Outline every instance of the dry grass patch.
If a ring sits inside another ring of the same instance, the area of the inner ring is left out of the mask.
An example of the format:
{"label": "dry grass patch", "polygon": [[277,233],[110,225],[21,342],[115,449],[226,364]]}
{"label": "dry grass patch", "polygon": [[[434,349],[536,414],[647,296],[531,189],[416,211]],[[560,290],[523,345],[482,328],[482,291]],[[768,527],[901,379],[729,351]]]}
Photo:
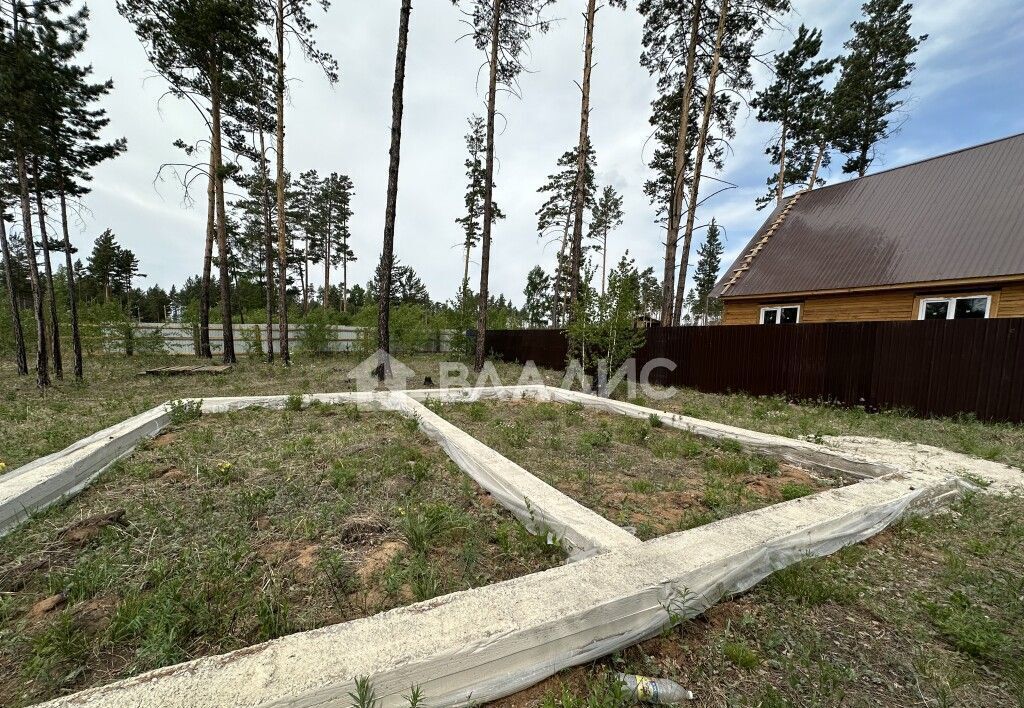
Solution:
{"label": "dry grass patch", "polygon": [[367,615],[409,603],[541,570],[563,562],[563,552],[532,536],[456,467],[408,420],[396,414],[359,411],[354,406],[316,406],[300,411],[247,410],[180,423],[108,470],[91,488],[60,506],[44,511],[0,541],[0,705],[25,705],[148,670]]}
{"label": "dry grass patch", "polygon": [[643,540],[812,493],[827,487],[829,483],[796,468],[762,456],[748,454],[731,441],[713,441],[665,426],[656,420],[640,420],[585,409],[582,405],[523,401],[507,402],[483,401],[467,404],[432,405],[440,414],[540,478],[619,525],[633,528]]}

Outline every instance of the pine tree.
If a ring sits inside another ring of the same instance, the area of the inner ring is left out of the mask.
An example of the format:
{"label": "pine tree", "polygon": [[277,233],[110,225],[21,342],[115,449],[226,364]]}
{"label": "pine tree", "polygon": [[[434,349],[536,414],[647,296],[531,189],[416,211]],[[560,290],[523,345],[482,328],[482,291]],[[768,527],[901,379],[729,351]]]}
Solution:
{"label": "pine tree", "polygon": [[25,244],[29,277],[32,294],[32,308],[36,329],[36,383],[43,390],[50,385],[46,324],[44,312],[44,287],[39,274],[32,214],[29,172],[34,156],[45,154],[47,143],[44,127],[53,111],[55,77],[52,64],[40,53],[35,29],[39,20],[68,3],[37,3],[30,8],[20,1],[3,7],[6,13],[2,25],[3,41],[0,64],[0,127],[3,131],[0,143],[0,157],[13,162],[16,187],[11,192],[16,192],[21,212],[21,226]]}
{"label": "pine tree", "polygon": [[[252,201],[246,206],[247,218],[243,220],[246,233],[243,242],[253,249],[250,255],[253,282],[261,282],[264,292],[266,361],[273,364],[275,358],[274,335],[274,317],[277,292],[275,285],[275,273],[277,258],[276,240],[273,226],[276,189],[276,181],[270,178],[267,136],[275,133],[275,112],[273,91],[275,64],[270,55],[261,53],[249,56],[240,73],[244,77],[238,84],[238,92],[228,96],[227,112],[233,120],[225,125],[231,151],[253,163],[256,169],[247,182],[239,182],[241,175],[237,172],[232,176],[246,191]],[[254,261],[262,253],[262,274],[254,275],[258,264]],[[258,246],[258,236],[262,232],[262,247]]]}
{"label": "pine tree", "polygon": [[297,218],[293,226],[296,231],[302,234],[303,246],[301,250],[302,268],[302,315],[308,314],[311,287],[310,280],[310,263],[319,263],[323,247],[322,242],[324,235],[318,224],[317,205],[318,196],[323,187],[323,182],[316,170],[308,170],[300,174],[295,185],[296,198],[292,206]]}
{"label": "pine tree", "polygon": [[[485,194],[484,181],[485,125],[482,117],[473,114],[469,120],[470,131],[464,136],[468,153],[465,163],[467,182],[465,201],[466,214],[455,221],[462,226],[464,232],[463,245],[464,256],[463,289],[469,286],[469,266],[472,249],[478,245],[482,230],[483,206]],[[504,215],[495,201],[491,215],[493,220],[503,219]],[[492,184],[492,189],[497,185]]]}
{"label": "pine tree", "polygon": [[723,166],[725,141],[734,137],[738,98],[753,88],[750,65],[754,57],[754,47],[771,18],[790,9],[788,0],[720,0],[714,8],[708,0],[642,0],[638,8],[645,18],[641,64],[658,79],[659,96],[652,104],[652,120],[660,146],[651,162],[658,175],[645,189],[655,203],[660,203],[659,214],[665,219],[666,231],[662,315],[662,324],[676,323],[681,315],[689,253],[700,196],[701,176],[706,163],[719,170]]}
{"label": "pine tree", "polygon": [[35,197],[40,239],[39,244],[42,256],[46,296],[49,312],[51,360],[55,377],[59,380],[63,379],[63,364],[60,335],[60,326],[56,292],[54,283],[50,243],[45,202],[50,194],[48,190],[51,176],[43,173],[41,159],[37,156],[32,157],[32,180]]}
{"label": "pine tree", "polygon": [[382,252],[376,275],[380,283],[377,302],[378,310],[378,345],[380,353],[377,375],[381,381],[391,377],[390,360],[389,356],[391,343],[390,318],[393,273],[395,264],[394,245],[400,163],[405,78],[411,9],[411,0],[402,0],[400,14],[392,97],[391,142],[389,152],[389,172],[384,223],[384,234]]}
{"label": "pine tree", "polygon": [[[591,144],[589,134],[591,82],[593,63],[594,37],[596,18],[599,7],[597,0],[587,0],[587,8],[585,13],[584,54],[582,81],[579,85],[581,90],[581,102],[579,139],[577,145],[577,161],[573,195],[573,227],[570,252],[570,264],[571,278],[569,311],[572,312],[577,302],[580,286],[580,267],[582,259],[583,224],[583,213],[586,206],[587,174],[588,166],[585,154]],[[626,0],[608,0],[608,5],[622,9],[626,8]]]}
{"label": "pine tree", "polygon": [[[478,297],[479,307],[474,368],[479,372],[483,367],[486,351],[487,312],[489,303],[489,274],[492,228],[494,221],[494,203],[493,194],[495,151],[495,120],[497,112],[497,95],[499,85],[515,94],[517,78],[523,70],[522,57],[534,32],[545,33],[550,27],[550,21],[544,18],[543,12],[555,0],[462,0],[472,28],[471,36],[477,49],[487,54],[488,81],[485,147],[483,224],[481,234],[481,272]],[[460,5],[460,0],[453,0],[453,4]]]}
{"label": "pine tree", "polygon": [[607,274],[608,235],[622,224],[624,215],[623,210],[623,199],[612,186],[605,186],[593,210],[593,217],[589,237],[597,242],[596,248],[602,255],[601,276],[601,296],[605,294]]}
{"label": "pine tree", "polygon": [[343,283],[340,307],[341,311],[345,311],[345,292],[347,288],[347,265],[356,258],[349,244],[350,232],[349,222],[354,213],[351,206],[354,186],[351,179],[347,176],[335,172],[324,179],[314,201],[315,227],[320,233],[317,243],[319,248],[318,258],[324,265],[323,306],[327,308],[331,307],[329,295],[331,290],[330,281],[331,269],[341,264],[343,271]]}
{"label": "pine tree", "polygon": [[20,314],[18,296],[18,284],[16,263],[7,234],[7,219],[2,199],[2,193],[0,193],[0,256],[3,260],[5,280],[5,285],[8,293],[13,335],[15,340],[15,349],[17,370],[19,375],[28,375],[28,367],[23,328]]}
{"label": "pine tree", "polygon": [[[110,123],[105,111],[94,104],[110,92],[113,86],[112,81],[91,83],[91,67],[77,65],[73,60],[84,48],[88,35],[85,24],[89,14],[84,7],[79,11],[63,18],[46,18],[38,24],[37,32],[43,53],[52,65],[56,87],[52,110],[46,129],[48,144],[44,163],[49,173],[49,192],[58,199],[63,240],[55,249],[65,253],[64,273],[67,280],[67,295],[70,315],[75,377],[83,378],[84,366],[78,312],[78,296],[72,259],[74,249],[71,243],[67,199],[78,199],[90,192],[91,170],[103,162],[125,152],[126,143],[123,138],[108,142],[102,141],[100,133]],[[54,331],[53,338],[56,370],[58,346],[56,318],[51,315]],[[49,250],[48,238],[44,238],[44,246]]]}
{"label": "pine tree", "polygon": [[[388,299],[392,307],[397,307],[408,304],[416,304],[428,306],[432,303],[428,290],[412,267],[401,264],[399,260],[395,258],[391,275],[388,280],[390,289]],[[378,272],[368,284],[366,290],[366,298],[371,301],[380,300],[381,282]]]}
{"label": "pine tree", "polygon": [[833,71],[836,59],[818,59],[822,44],[821,30],[807,28],[801,24],[793,44],[788,51],[775,54],[773,62],[775,81],[757,93],[750,106],[757,111],[757,120],[778,124],[778,134],[765,151],[771,157],[771,164],[778,166],[777,174],[768,178],[769,194],[758,200],[759,208],[774,200],[781,204],[787,186],[798,185],[813,187],[810,180],[825,130],[827,94],[822,86],[823,80]]}
{"label": "pine tree", "polygon": [[[558,242],[553,301],[554,306],[553,323],[557,326],[563,322],[568,311],[568,297],[572,289],[571,241],[576,216],[574,200],[578,160],[578,150],[574,148],[562,154],[555,165],[561,169],[548,176],[548,182],[537,191],[548,196],[536,213],[538,220],[537,231],[542,240]],[[595,205],[596,181],[596,154],[591,145],[587,151],[584,197],[587,212],[592,212]]]}
{"label": "pine tree", "polygon": [[688,165],[692,158],[696,79],[698,47],[702,38],[703,0],[641,0],[637,9],[644,17],[643,48],[640,64],[658,78],[659,97],[652,102],[652,124],[661,147],[654,152],[651,166],[660,176],[645,186],[645,191],[659,207],[658,214],[664,216],[666,229],[661,324],[671,324],[676,262],[683,197]]}
{"label": "pine tree", "polygon": [[225,106],[231,104],[232,97],[244,93],[252,56],[267,53],[266,41],[258,35],[259,15],[255,0],[118,0],[118,10],[133,24],[154,68],[169,82],[171,92],[178,96],[204,96],[209,102],[208,110],[211,139],[211,162],[213,179],[219,271],[224,363],[236,361],[233,337],[226,203],[224,185],[232,170],[225,164],[223,147]]}
{"label": "pine tree", "polygon": [[529,327],[545,327],[549,325],[549,319],[552,314],[551,277],[545,272],[541,266],[537,265],[528,273],[526,285],[524,290],[525,300],[524,312]]}
{"label": "pine tree", "polygon": [[271,27],[274,39],[273,49],[275,58],[274,93],[276,110],[275,125],[275,140],[276,154],[278,275],[279,343],[282,361],[287,365],[291,362],[288,344],[287,291],[289,259],[288,247],[289,239],[286,221],[287,209],[285,187],[285,135],[286,131],[285,110],[287,79],[288,38],[295,40],[306,58],[319,66],[330,83],[335,84],[338,78],[338,66],[336,61],[329,53],[319,49],[313,37],[317,27],[309,12],[312,5],[317,5],[326,13],[330,7],[330,0],[257,0],[265,22]]}
{"label": "pine tree", "polygon": [[[716,15],[717,27],[708,67],[701,124],[697,136],[691,176],[673,312],[672,324],[681,322],[689,259],[697,211],[701,204],[700,191],[707,150],[718,141],[735,137],[734,123],[738,107],[736,100],[728,97],[734,94],[743,95],[755,86],[750,68],[755,56],[755,46],[767,27],[781,14],[790,11],[790,0],[720,0]],[[728,119],[718,121],[721,135],[716,139],[712,134],[712,123],[723,113]],[[728,92],[719,92],[718,85],[720,75]]]}
{"label": "pine tree", "polygon": [[109,302],[112,296],[118,293],[117,266],[119,255],[122,249],[117,243],[114,235],[111,229],[106,229],[95,241],[90,255],[87,260],[86,271],[88,275],[102,290],[104,303]]}
{"label": "pine tree", "polygon": [[834,92],[834,101],[837,107],[835,145],[847,158],[842,171],[864,176],[875,158],[875,145],[891,136],[890,116],[902,106],[904,101],[895,97],[910,85],[909,77],[916,65],[908,60],[928,35],[915,37],[910,34],[912,4],[899,0],[870,0],[861,7],[866,18],[853,23],[854,36],[843,45],[849,52],[840,59],[841,73]]}
{"label": "pine tree", "polygon": [[694,285],[692,290],[693,300],[689,311],[696,323],[707,324],[711,321],[716,320],[721,310],[721,302],[710,299],[710,294],[718,280],[718,276],[721,265],[721,257],[724,252],[724,246],[721,240],[721,231],[714,219],[712,219],[704,242],[698,250],[698,261],[694,276]]}

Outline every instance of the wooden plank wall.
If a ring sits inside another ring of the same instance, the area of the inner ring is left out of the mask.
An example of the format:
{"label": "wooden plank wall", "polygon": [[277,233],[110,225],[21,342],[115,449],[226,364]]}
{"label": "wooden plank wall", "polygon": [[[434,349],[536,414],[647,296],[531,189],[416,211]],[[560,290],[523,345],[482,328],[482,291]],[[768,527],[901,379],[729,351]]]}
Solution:
{"label": "wooden plank wall", "polygon": [[[1014,283],[991,290],[979,290],[971,293],[956,289],[931,292],[925,295],[911,290],[880,290],[873,293],[811,296],[804,298],[791,298],[790,303],[802,305],[801,323],[901,320],[917,320],[920,298],[925,297],[961,296],[967,294],[984,294],[992,297],[993,317],[1024,317],[1024,284]],[[723,323],[729,325],[758,324],[760,320],[760,308],[767,305],[784,304],[786,300],[728,300],[724,302]]]}
{"label": "wooden plank wall", "polygon": [[[638,368],[657,357],[676,362],[675,371],[658,370],[653,382],[715,393],[743,392],[755,395],[779,395],[794,400],[824,401],[870,409],[902,409],[920,416],[953,416],[968,413],[984,420],[1024,423],[1024,317],[981,320],[829,323],[782,326],[741,325],[726,327],[656,327],[648,330],[646,342],[637,353]],[[532,358],[539,366],[563,368],[567,351],[564,333],[556,330],[508,330],[488,332],[488,347],[497,357],[522,363]]]}

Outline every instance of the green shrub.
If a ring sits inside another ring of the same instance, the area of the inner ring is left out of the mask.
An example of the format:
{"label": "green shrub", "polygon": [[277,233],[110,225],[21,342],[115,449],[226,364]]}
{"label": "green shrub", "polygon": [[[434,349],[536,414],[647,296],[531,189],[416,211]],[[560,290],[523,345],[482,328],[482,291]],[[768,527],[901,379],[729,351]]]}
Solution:
{"label": "green shrub", "polygon": [[168,352],[162,326],[154,330],[139,332],[134,331],[130,336],[134,336],[134,352],[143,355],[151,355],[164,354]]}
{"label": "green shrub", "polygon": [[305,317],[299,339],[300,352],[310,356],[320,356],[329,353],[329,346],[331,339],[332,330],[330,314],[322,308],[315,308]]}
{"label": "green shrub", "polygon": [[261,331],[261,326],[257,325],[251,326],[242,326],[240,329],[240,338],[242,342],[245,354],[248,358],[253,359],[261,358],[264,354]]}
{"label": "green shrub", "polygon": [[[440,341],[442,320],[431,308],[418,304],[409,303],[392,308],[390,318],[391,354],[398,355],[437,350]],[[360,310],[353,319],[355,326],[361,327],[355,347],[363,356],[367,356],[378,349],[377,329],[378,311],[376,305],[367,305]]]}

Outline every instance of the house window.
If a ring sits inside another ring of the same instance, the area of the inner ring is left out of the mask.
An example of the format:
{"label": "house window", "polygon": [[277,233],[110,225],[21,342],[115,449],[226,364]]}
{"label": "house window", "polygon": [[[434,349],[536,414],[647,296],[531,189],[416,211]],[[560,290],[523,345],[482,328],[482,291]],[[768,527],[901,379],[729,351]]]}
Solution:
{"label": "house window", "polygon": [[800,305],[782,305],[778,306],[761,307],[761,312],[760,323],[769,325],[780,324],[794,324],[800,322],[800,313],[801,309]]}
{"label": "house window", "polygon": [[991,295],[974,295],[966,296],[942,298],[928,298],[921,301],[918,319],[924,320],[947,319],[983,319],[989,317],[991,305]]}

